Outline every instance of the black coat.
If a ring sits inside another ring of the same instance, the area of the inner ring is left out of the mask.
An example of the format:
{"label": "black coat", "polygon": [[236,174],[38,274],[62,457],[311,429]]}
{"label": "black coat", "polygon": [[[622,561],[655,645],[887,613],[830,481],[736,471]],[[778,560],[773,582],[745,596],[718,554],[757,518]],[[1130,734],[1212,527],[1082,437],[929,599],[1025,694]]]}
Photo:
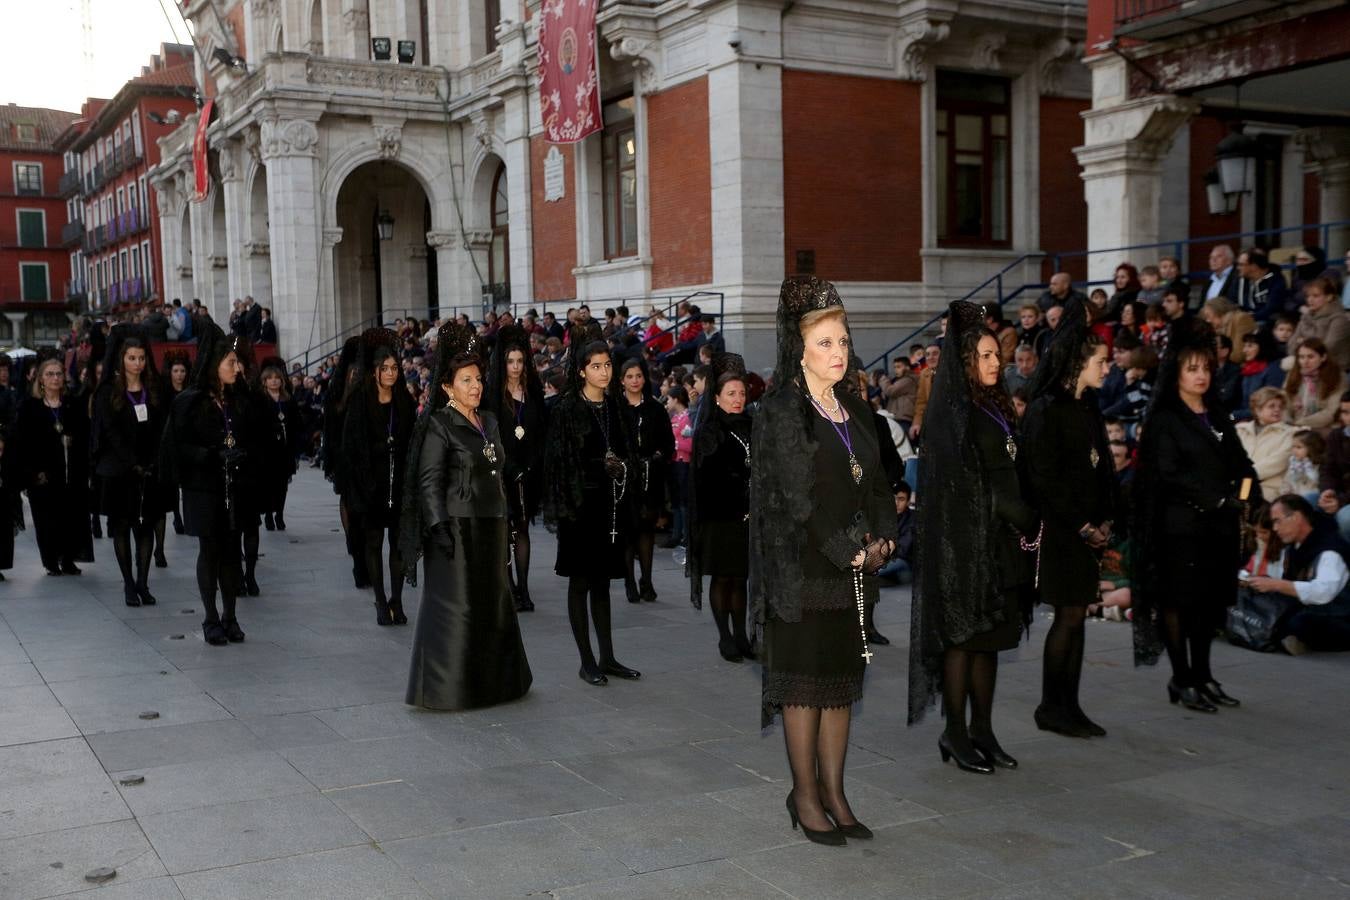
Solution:
{"label": "black coat", "polygon": [[1145,441],[1150,450],[1140,462],[1149,468],[1149,483],[1154,494],[1152,507],[1156,518],[1153,524],[1164,537],[1160,551],[1184,554],[1193,543],[1185,538],[1203,531],[1221,530],[1237,539],[1238,521],[1235,512],[1219,508],[1223,499],[1237,496],[1242,478],[1252,478],[1254,490],[1260,490],[1254,468],[1239,440],[1230,417],[1223,411],[1210,412],[1208,427],[1201,417],[1175,403],[1159,403],[1145,421]]}
{"label": "black coat", "polygon": [[[700,428],[695,438],[693,451],[695,495],[694,500],[694,528],[709,522],[745,522],[748,515],[751,466],[745,446],[728,432],[734,431],[748,445],[751,439],[752,422],[749,416],[723,417],[718,410],[713,412],[719,421],[706,423]],[[666,432],[674,438],[668,427]]]}
{"label": "black coat", "polygon": [[[36,486],[39,474],[44,474],[49,485],[68,485],[83,496],[88,486],[88,461],[89,423],[84,398],[67,395],[63,400],[58,414],[61,425],[60,434],[55,429],[56,418],[41,398],[26,397],[19,409],[15,431],[16,438],[8,452],[16,455],[18,486],[28,490]],[[63,438],[69,438],[67,455],[63,449]]]}
{"label": "black coat", "polygon": [[1038,398],[1028,409],[1023,422],[1023,453],[1019,461],[1025,466],[1030,499],[1040,510],[1044,528],[1041,547],[1040,600],[1056,606],[1087,605],[1095,600],[1099,579],[1099,555],[1078,534],[1083,525],[1099,526],[1117,518],[1117,489],[1103,423],[1095,397],[1088,395],[1076,400],[1066,395],[1055,394]]}
{"label": "black coat", "polygon": [[[160,448],[160,472],[163,479],[188,491],[196,491],[223,499],[225,491],[225,416],[209,392],[194,388],[182,392],[172,403]],[[246,392],[229,390],[225,404],[237,453],[230,465],[230,483],[236,497],[250,496],[256,484],[256,475],[263,439]]]}
{"label": "black coat", "polygon": [[[491,413],[480,412],[479,416],[486,438],[460,412],[447,406],[434,413],[429,420],[416,474],[419,500],[422,508],[422,519],[427,529],[454,518],[505,518],[506,500],[503,488],[501,444],[497,421]],[[484,448],[489,443],[493,445],[495,461],[484,455]]]}
{"label": "black coat", "polygon": [[300,408],[293,398],[285,397],[278,402],[263,390],[255,393],[253,401],[262,441],[260,449],[260,462],[261,510],[274,512],[280,508],[281,495],[297,468],[296,459],[307,438]]}
{"label": "black coat", "polygon": [[988,484],[992,527],[989,535],[990,545],[986,550],[995,561],[999,589],[1006,593],[1032,584],[1034,571],[1032,555],[1021,549],[1020,540],[1024,535],[1028,540],[1034,539],[1038,522],[1037,512],[1025,499],[1016,462],[1007,451],[1007,433],[988,415],[979,412],[971,417],[970,437],[973,441]]}
{"label": "black coat", "polygon": [[127,399],[118,406],[113,403],[116,389],[112,384],[103,384],[95,395],[91,428],[90,454],[94,472],[103,478],[127,476],[137,466],[148,470],[158,465],[158,444],[168,417],[168,405],[161,396],[152,396],[147,389],[146,402],[152,441],[137,447],[137,425],[133,404]]}
{"label": "black coat", "polygon": [[636,406],[629,403],[626,397],[620,397],[617,403],[627,418],[629,432],[633,437],[636,468],[634,475],[633,511],[638,515],[639,521],[647,525],[653,524],[664,508],[668,467],[674,455],[674,438],[668,413],[660,403],[651,397],[645,397],[642,403]]}
{"label": "black coat", "polygon": [[374,384],[368,380],[350,397],[344,422],[339,465],[344,471],[341,481],[345,486],[345,496],[352,510],[376,517],[374,523],[393,524],[397,522],[402,501],[408,446],[416,416],[415,406],[406,388],[395,384],[390,405],[380,405]]}

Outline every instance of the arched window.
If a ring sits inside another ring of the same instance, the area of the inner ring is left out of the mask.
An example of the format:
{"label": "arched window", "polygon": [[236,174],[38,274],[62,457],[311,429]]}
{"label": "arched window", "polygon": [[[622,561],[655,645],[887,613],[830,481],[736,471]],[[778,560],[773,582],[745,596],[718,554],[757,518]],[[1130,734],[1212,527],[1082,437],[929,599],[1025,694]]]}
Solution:
{"label": "arched window", "polygon": [[509,208],[506,167],[503,163],[498,169],[493,182],[490,216],[491,214],[492,237],[489,258],[489,278],[494,293],[509,284]]}

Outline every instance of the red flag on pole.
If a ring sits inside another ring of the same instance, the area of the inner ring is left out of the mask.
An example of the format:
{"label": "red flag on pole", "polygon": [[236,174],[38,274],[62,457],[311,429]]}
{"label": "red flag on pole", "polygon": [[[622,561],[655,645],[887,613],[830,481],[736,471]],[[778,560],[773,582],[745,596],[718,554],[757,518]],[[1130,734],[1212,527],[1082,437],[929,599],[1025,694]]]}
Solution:
{"label": "red flag on pole", "polygon": [[602,127],[596,45],[596,8],[599,0],[544,0],[540,11],[539,42],[539,70],[541,111],[546,140],[552,143],[576,143]]}
{"label": "red flag on pole", "polygon": [[201,111],[194,137],[193,149],[194,188],[192,202],[199,202],[205,199],[209,190],[209,177],[207,157],[207,139],[206,134],[212,112],[214,99],[206,101]]}

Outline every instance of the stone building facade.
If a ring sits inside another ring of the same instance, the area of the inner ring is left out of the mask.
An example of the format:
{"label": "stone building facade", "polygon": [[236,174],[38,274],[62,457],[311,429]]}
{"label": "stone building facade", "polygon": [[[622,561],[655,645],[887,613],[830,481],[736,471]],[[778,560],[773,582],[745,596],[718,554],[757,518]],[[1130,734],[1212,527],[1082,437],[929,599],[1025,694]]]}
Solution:
{"label": "stone building facade", "polygon": [[[705,311],[722,312],[728,339],[758,365],[771,360],[777,287],[785,274],[811,271],[840,284],[864,357],[878,351],[964,290],[1011,264],[1009,279],[1035,280],[1043,274],[1035,251],[1084,247],[1087,215],[1072,149],[1083,143],[1081,114],[1090,104],[1088,71],[1082,66],[1085,4],[1026,0],[860,0],[679,0],[603,3],[598,14],[605,131],[574,145],[548,145],[541,136],[535,67],[535,0],[196,0],[183,4],[199,44],[198,70],[217,106],[208,130],[212,187],[202,202],[190,202],[193,121],[162,141],[163,162],[151,175],[163,224],[165,296],[198,297],[220,317],[245,293],[272,307],[288,356],[401,309],[481,312],[484,302],[557,309],[578,301],[643,309],[703,290]],[[373,37],[412,42],[409,63],[371,59]]]}

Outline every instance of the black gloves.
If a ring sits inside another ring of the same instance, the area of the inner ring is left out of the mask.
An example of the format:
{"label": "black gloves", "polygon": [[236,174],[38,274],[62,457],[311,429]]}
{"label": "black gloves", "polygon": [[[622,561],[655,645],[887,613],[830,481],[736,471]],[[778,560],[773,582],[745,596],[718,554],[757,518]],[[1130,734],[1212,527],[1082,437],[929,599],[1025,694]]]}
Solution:
{"label": "black gloves", "polygon": [[612,453],[608,453],[604,460],[604,468],[607,476],[612,480],[618,481],[623,479],[626,475],[626,466],[620,458]]}
{"label": "black gloves", "polygon": [[244,451],[237,447],[221,447],[218,452],[219,458],[223,464],[232,468],[238,468],[242,463],[246,455]]}
{"label": "black gloves", "polygon": [[888,560],[893,549],[893,545],[886,538],[877,538],[869,542],[864,549],[864,559],[861,570],[868,575],[876,575]]}
{"label": "black gloves", "polygon": [[449,558],[453,559],[455,543],[452,527],[450,521],[442,521],[432,526],[429,532],[430,538],[434,546]]}

